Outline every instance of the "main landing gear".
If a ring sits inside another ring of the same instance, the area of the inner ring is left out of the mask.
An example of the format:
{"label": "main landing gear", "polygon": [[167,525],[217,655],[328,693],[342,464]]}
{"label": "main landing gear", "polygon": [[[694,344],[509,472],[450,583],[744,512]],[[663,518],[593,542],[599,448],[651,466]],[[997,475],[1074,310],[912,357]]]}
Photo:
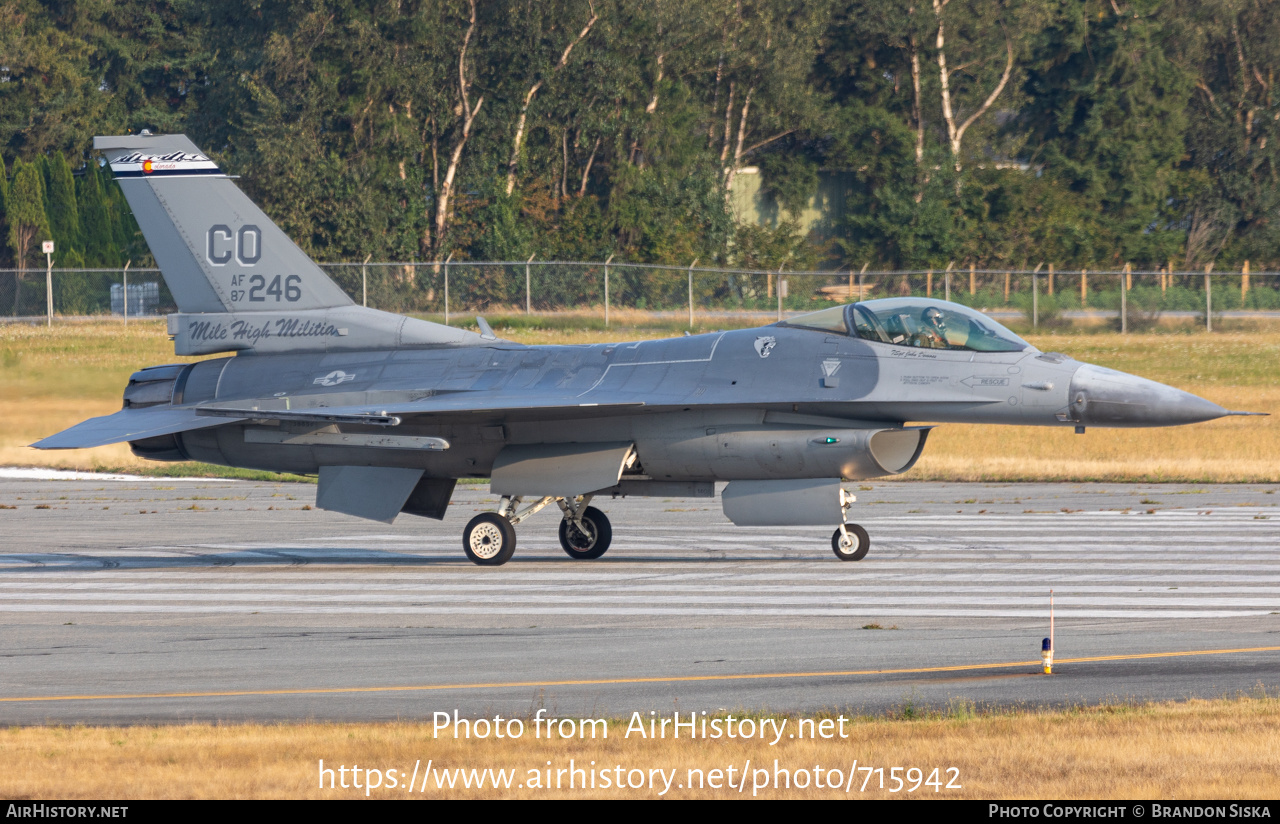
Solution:
{"label": "main landing gear", "polygon": [[611,543],[612,529],[607,516],[597,508],[588,505],[593,496],[585,494],[571,499],[547,496],[521,509],[522,497],[502,497],[497,513],[483,513],[470,520],[463,533],[463,548],[470,560],[479,565],[497,566],[506,563],[513,555],[516,544],[515,525],[554,502],[561,509],[563,516],[559,529],[559,537],[562,548],[572,558],[580,560],[596,559],[604,555]]}
{"label": "main landing gear", "polygon": [[[869,551],[870,543],[868,534],[862,526],[851,523],[843,522],[836,530],[832,537],[832,549],[837,558],[843,561],[858,561],[863,559]],[[840,489],[841,520],[844,521],[850,507],[856,500],[855,495]]]}

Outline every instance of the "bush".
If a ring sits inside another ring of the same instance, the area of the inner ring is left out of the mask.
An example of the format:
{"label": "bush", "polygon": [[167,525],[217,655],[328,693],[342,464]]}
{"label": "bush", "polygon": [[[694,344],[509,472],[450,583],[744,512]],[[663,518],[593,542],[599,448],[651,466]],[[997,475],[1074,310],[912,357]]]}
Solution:
{"label": "bush", "polygon": [[[1052,295],[1040,294],[1038,300],[1038,320],[1040,328],[1057,329],[1070,325],[1067,319],[1062,316],[1063,306],[1059,295]],[[1023,292],[1017,294],[1014,301],[1028,324],[1033,324],[1037,308],[1032,294]]]}
{"label": "bush", "polygon": [[[1158,286],[1140,286],[1129,291],[1127,297],[1127,320],[1129,331],[1143,331],[1151,329],[1157,325],[1165,304],[1165,298]],[[1117,328],[1121,324],[1118,319]]]}

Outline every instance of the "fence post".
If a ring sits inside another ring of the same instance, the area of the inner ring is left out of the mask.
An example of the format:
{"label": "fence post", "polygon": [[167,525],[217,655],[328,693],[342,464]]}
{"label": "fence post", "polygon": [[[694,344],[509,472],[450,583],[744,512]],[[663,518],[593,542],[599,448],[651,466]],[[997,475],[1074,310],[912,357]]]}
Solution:
{"label": "fence post", "polygon": [[525,268],[526,272],[526,305],[525,309],[526,315],[531,314],[531,272],[530,265],[535,255],[531,254],[530,258],[526,262]]}
{"label": "fence post", "polygon": [[128,295],[127,272],[131,262],[131,258],[126,264],[122,272],[122,287],[124,324],[127,328],[128,320]]}
{"label": "fence post", "polygon": [[362,306],[367,307],[367,265],[373,253],[369,253],[362,264]]}
{"label": "fence post", "polygon": [[1080,288],[1081,300],[1081,305],[1082,309],[1087,307],[1088,288],[1087,269],[1082,269],[1081,272]]}
{"label": "fence post", "polygon": [[1121,304],[1120,308],[1121,320],[1121,330],[1122,334],[1127,334],[1128,330],[1127,315],[1127,293],[1129,286],[1128,282],[1131,276],[1131,264],[1126,262],[1121,278]]}
{"label": "fence post", "polygon": [[1054,296],[1054,264],[1049,262],[1048,267],[1047,294],[1049,296]]}
{"label": "fence post", "polygon": [[945,275],[945,299],[950,302],[951,299],[951,275],[954,265],[954,260],[948,263]]}
{"label": "fence post", "polygon": [[45,241],[42,245],[43,251],[46,255],[47,260],[46,281],[47,324],[51,328],[52,324],[53,308],[52,283],[51,273],[52,265],[52,255],[54,251],[54,241]]}
{"label": "fence post", "polygon": [[976,294],[976,283],[975,264],[971,263],[969,269],[969,294],[972,296]]}
{"label": "fence post", "polygon": [[865,262],[858,276],[858,301],[864,301],[865,297],[864,274],[869,266],[869,261]]}
{"label": "fence post", "polygon": [[788,290],[787,281],[783,278],[783,274],[780,268],[778,272],[777,295],[777,320],[780,321],[783,319],[783,300],[787,295]]}
{"label": "fence post", "polygon": [[1250,265],[1248,260],[1245,260],[1242,265],[1241,296],[1241,309],[1245,308],[1247,296],[1249,289],[1249,283]]}
{"label": "fence post", "polygon": [[1206,331],[1212,332],[1212,304],[1211,273],[1214,265],[1212,262],[1206,265],[1204,279],[1206,298]]}
{"label": "fence post", "polygon": [[1033,298],[1032,313],[1033,329],[1038,329],[1038,274],[1044,264],[1041,261],[1035,268],[1032,274]]}
{"label": "fence post", "polygon": [[449,265],[454,252],[450,252],[444,263],[444,324],[448,325],[450,316],[449,309]]}
{"label": "fence post", "polygon": [[691,332],[694,324],[693,282],[692,284],[693,269],[700,260],[695,259],[688,269],[688,295],[689,317],[689,328]]}
{"label": "fence post", "polygon": [[926,273],[926,297],[932,297],[933,279],[933,273],[931,269]]}
{"label": "fence post", "polygon": [[609,264],[615,255],[611,253],[604,263],[604,286],[605,320],[606,329],[610,326],[610,305],[609,282]]}

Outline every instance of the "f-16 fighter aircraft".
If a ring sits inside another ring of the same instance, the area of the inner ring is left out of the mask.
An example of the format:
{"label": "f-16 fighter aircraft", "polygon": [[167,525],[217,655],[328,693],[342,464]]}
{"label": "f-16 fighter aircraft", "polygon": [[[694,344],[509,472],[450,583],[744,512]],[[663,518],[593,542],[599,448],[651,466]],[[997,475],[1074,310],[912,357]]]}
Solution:
{"label": "f-16 fighter aircraft", "polygon": [[737,525],[825,525],[834,527],[831,544],[838,559],[863,559],[871,545],[865,529],[845,519],[854,498],[841,484],[906,472],[922,454],[931,426],[905,425],[913,421],[1059,426],[1150,427],[1195,423],[1234,414],[1212,402],[1155,382],[1038,350],[996,322],[960,304],[917,298],[871,300],[827,309],[759,328],[638,342],[567,346],[526,346],[498,339],[480,318],[480,334],[357,306],[184,135],[96,137],[123,190],[180,311],[167,319],[177,355],[219,355],[196,363],[146,367],[129,378],[121,412],[89,420],[34,445],[44,449],[82,448],[127,441],[138,456],[318,475],[318,507],[388,523],[402,513],[443,519],[458,477],[488,477],[500,507],[471,519],[463,531],[463,549],[477,565],[503,565],[517,548],[515,526],[551,503],[560,509],[560,544],[572,559],[599,559],[611,545],[612,524],[591,502],[599,496],[713,497],[720,481],[724,514]]}

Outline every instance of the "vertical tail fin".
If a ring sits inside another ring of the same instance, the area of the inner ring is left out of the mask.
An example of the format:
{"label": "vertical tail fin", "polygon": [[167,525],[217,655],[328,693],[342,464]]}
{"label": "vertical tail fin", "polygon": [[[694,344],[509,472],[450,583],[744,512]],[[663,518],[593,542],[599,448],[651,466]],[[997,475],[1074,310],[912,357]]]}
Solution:
{"label": "vertical tail fin", "polygon": [[94,148],[104,152],[181,312],[198,313],[289,312],[352,306],[350,298],[205,155],[184,135],[155,135],[145,134],[95,138]]}

